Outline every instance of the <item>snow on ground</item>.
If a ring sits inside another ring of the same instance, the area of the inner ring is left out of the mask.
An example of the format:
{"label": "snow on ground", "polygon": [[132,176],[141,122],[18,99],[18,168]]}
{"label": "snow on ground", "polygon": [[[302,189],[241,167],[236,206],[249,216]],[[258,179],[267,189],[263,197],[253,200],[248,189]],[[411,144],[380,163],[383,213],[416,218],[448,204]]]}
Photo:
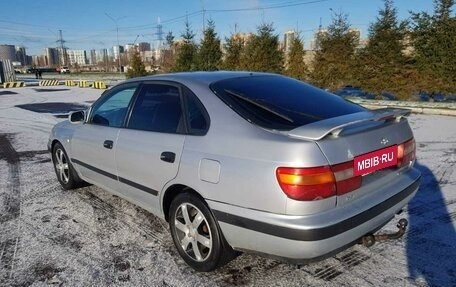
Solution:
{"label": "snow on ground", "polygon": [[[48,113],[38,113],[14,107],[21,104],[71,103],[88,104],[100,96],[101,91],[92,89],[27,87],[16,89],[0,89],[0,286],[131,286],[315,286],[456,286],[456,186],[456,117],[424,115],[412,115],[409,119],[416,136],[418,160],[417,166],[423,174],[422,187],[401,216],[408,218],[410,223],[408,234],[399,240],[378,243],[370,248],[355,246],[329,259],[302,266],[292,265],[244,253],[222,269],[209,273],[197,273],[185,265],[175,250],[165,222],[124,200],[112,195],[97,187],[91,186],[72,191],[63,191],[57,182],[46,146],[49,132],[52,126],[63,119]],[[394,220],[384,227],[383,232],[396,230]]]}

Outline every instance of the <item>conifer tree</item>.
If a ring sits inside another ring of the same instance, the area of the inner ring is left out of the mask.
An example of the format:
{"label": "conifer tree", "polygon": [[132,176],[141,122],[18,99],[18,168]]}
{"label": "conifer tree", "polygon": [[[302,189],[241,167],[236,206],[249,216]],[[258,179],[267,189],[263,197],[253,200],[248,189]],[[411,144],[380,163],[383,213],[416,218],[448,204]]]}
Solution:
{"label": "conifer tree", "polygon": [[181,35],[183,39],[181,44],[178,45],[177,49],[177,53],[176,60],[172,69],[175,72],[192,71],[197,69],[196,61],[197,51],[197,47],[195,43],[194,44],[194,39],[195,35],[191,28],[190,24],[187,20],[185,23],[185,30]]}
{"label": "conifer tree", "polygon": [[268,72],[281,73],[283,69],[283,52],[279,48],[279,44],[278,35],[273,34],[274,32],[273,24],[263,24],[258,27],[257,34],[252,37],[252,39],[249,39],[246,45],[245,50],[241,58],[241,68],[247,70],[253,71]]}
{"label": "conifer tree", "polygon": [[169,31],[166,36],[165,38],[167,47],[170,48],[174,45],[174,38],[175,38],[172,32],[173,31]]}
{"label": "conifer tree", "polygon": [[304,47],[302,41],[298,38],[293,39],[286,63],[286,69],[285,74],[291,77],[301,80],[306,80],[308,76],[308,68],[304,60],[305,54]]}
{"label": "conifer tree", "polygon": [[412,14],[412,39],[415,52],[416,65],[419,70],[421,78],[421,88],[429,92],[456,92],[456,18],[452,12],[452,8],[455,4],[455,0],[434,0],[434,14],[430,16],[427,12],[415,13]]}
{"label": "conifer tree", "polygon": [[237,70],[241,69],[241,56],[243,51],[244,45],[244,39],[237,34],[232,34],[230,37],[225,39],[226,43],[224,44],[225,50],[225,55],[223,63],[223,69],[228,70]]}
{"label": "conifer tree", "polygon": [[198,69],[205,71],[212,71],[217,70],[220,68],[222,60],[221,42],[217,35],[215,31],[215,22],[209,19],[207,27],[204,32],[203,38],[201,41],[200,48],[198,54]]}
{"label": "conifer tree", "polygon": [[355,50],[359,41],[359,37],[350,30],[350,26],[347,14],[339,13],[334,13],[331,24],[328,26],[327,31],[319,31],[317,38],[318,46],[312,65],[313,69],[310,75],[311,81],[316,85],[322,88],[336,89],[348,83],[352,82],[352,69]]}
{"label": "conifer tree", "polygon": [[401,97],[405,97],[411,93],[403,83],[403,77],[406,76],[406,69],[410,69],[407,65],[407,58],[404,54],[405,23],[399,23],[397,17],[397,12],[392,0],[384,0],[384,7],[379,12],[376,21],[371,24],[369,28],[369,36],[367,45],[359,52],[357,66],[353,69],[358,72],[356,77],[360,86],[369,91],[379,95],[383,92],[391,92]]}
{"label": "conifer tree", "polygon": [[169,31],[166,36],[165,38],[166,42],[165,40],[166,45],[162,51],[161,64],[161,70],[166,73],[171,71],[173,66],[174,66],[175,60],[175,45],[173,32]]}
{"label": "conifer tree", "polygon": [[136,48],[133,53],[131,58],[130,65],[131,67],[127,70],[126,74],[126,78],[131,78],[144,76],[148,74],[145,69],[145,66],[141,59],[139,51]]}

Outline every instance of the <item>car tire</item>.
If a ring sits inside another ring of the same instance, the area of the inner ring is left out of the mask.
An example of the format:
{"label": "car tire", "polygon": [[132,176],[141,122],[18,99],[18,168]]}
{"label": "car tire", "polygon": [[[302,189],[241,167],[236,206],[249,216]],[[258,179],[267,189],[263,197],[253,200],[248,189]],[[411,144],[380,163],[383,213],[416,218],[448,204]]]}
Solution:
{"label": "car tire", "polygon": [[60,143],[56,143],[52,150],[52,160],[57,178],[62,187],[66,190],[74,189],[83,185],[84,181],[81,180],[74,169],[64,148]]}
{"label": "car tire", "polygon": [[197,271],[206,272],[211,271],[226,264],[234,258],[237,254],[227,243],[212,213],[205,203],[198,197],[189,193],[181,193],[175,197],[171,204],[169,214],[169,223],[172,237],[175,245],[180,255],[188,265]]}

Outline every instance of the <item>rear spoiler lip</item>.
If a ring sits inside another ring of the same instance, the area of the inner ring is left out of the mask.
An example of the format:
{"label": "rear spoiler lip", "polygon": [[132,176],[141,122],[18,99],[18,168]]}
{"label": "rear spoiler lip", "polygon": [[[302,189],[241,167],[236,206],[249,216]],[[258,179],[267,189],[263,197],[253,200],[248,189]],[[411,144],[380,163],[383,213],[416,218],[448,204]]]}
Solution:
{"label": "rear spoiler lip", "polygon": [[412,111],[408,109],[400,109],[384,108],[382,109],[372,110],[355,113],[341,116],[324,120],[301,126],[285,133],[290,137],[305,140],[318,141],[331,134],[337,137],[343,129],[349,126],[364,122],[375,121],[381,121],[394,120],[398,122],[404,117],[408,116]]}

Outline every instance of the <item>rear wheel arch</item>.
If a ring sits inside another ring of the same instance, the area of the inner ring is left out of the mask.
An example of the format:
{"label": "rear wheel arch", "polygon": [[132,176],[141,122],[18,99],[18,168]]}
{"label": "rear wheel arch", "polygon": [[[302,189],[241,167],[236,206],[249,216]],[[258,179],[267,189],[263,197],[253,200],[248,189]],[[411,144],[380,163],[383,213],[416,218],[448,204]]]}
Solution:
{"label": "rear wheel arch", "polygon": [[167,223],[169,220],[169,212],[171,204],[173,200],[178,194],[185,193],[189,193],[197,197],[203,202],[207,205],[206,201],[204,199],[198,192],[191,188],[185,185],[181,184],[174,184],[166,189],[162,202],[163,214]]}
{"label": "rear wheel arch", "polygon": [[174,244],[184,261],[195,270],[204,272],[211,271],[226,264],[237,256],[239,252],[234,251],[226,240],[216,218],[212,212],[209,206],[202,196],[192,188],[182,185],[176,185],[170,187],[165,194],[164,203],[170,203],[164,206],[165,217],[169,224],[171,234]]}

